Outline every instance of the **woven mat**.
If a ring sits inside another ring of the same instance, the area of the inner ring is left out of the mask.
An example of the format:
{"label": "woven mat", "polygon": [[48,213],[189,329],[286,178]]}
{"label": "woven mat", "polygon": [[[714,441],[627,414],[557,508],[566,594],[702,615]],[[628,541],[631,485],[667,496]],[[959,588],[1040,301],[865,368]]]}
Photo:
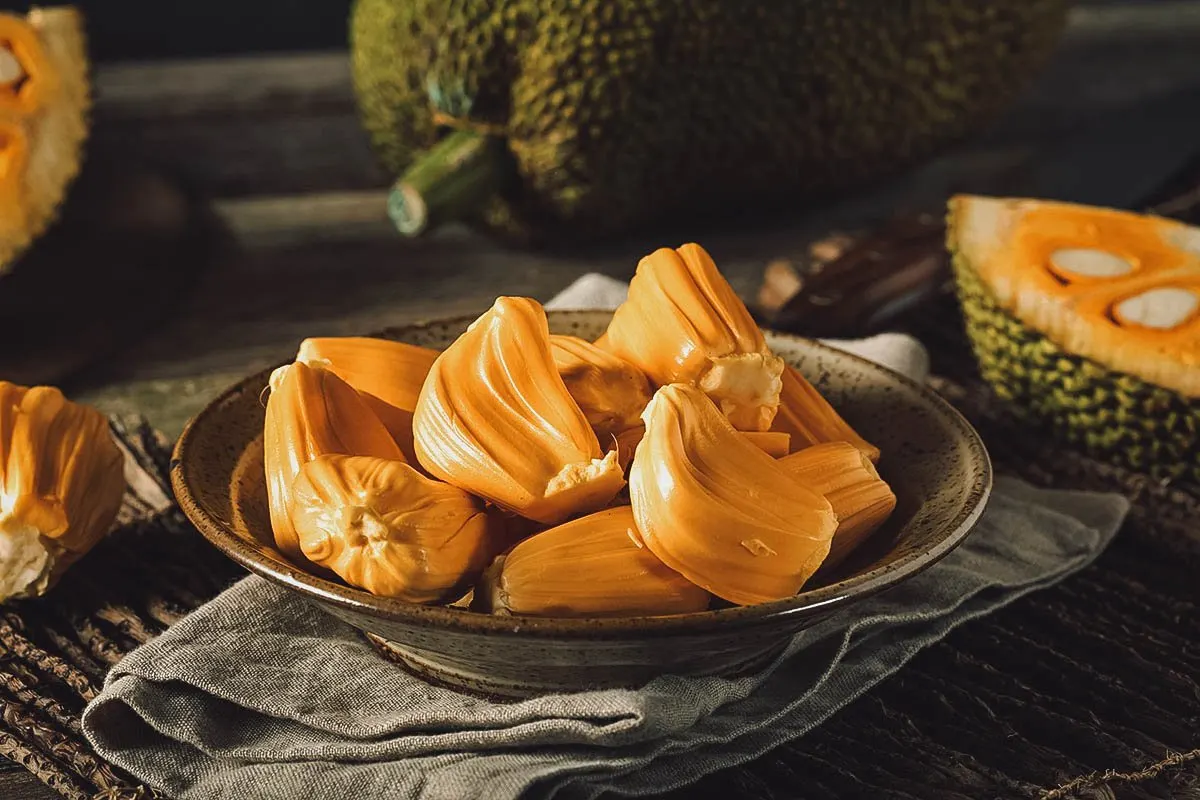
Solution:
{"label": "woven mat", "polygon": [[[726,796],[756,799],[865,797],[944,798],[1029,797],[1200,798],[1200,506],[1200,488],[1168,486],[1079,456],[1007,423],[973,373],[955,310],[949,299],[921,316],[921,334],[935,354],[935,387],[980,428],[998,468],[1044,486],[1120,491],[1134,502],[1133,514],[1115,542],[1093,567],[1058,586],[1033,595],[983,620],[964,626],[808,736],[748,764],[710,776],[675,797]],[[113,429],[159,485],[127,495],[121,529],[72,570],[50,597],[0,608],[0,754],[19,763],[66,798],[150,798],[158,795],[95,757],[80,732],[79,715],[112,664],[240,576],[239,570],[205,543],[174,508],[156,513],[152,496],[164,490],[170,445],[140,421],[114,420]]]}

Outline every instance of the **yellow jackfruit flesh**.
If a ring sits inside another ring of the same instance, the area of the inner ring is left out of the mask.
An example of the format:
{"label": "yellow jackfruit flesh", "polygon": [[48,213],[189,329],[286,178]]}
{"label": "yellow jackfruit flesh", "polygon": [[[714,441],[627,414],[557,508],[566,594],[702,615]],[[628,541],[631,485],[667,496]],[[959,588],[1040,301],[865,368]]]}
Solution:
{"label": "yellow jackfruit flesh", "polygon": [[604,507],[625,484],[615,451],[605,455],[588,421],[568,392],[553,358],[545,312],[534,299],[501,296],[490,309],[437,358],[423,387],[414,415],[415,450],[422,466],[434,476],[488,500],[510,512],[550,525]]}
{"label": "yellow jackfruit flesh", "polygon": [[0,496],[0,600],[43,594],[69,565],[89,551],[109,530],[116,519],[126,487],[123,454],[110,435],[107,419],[95,409],[66,400],[59,390],[51,387],[23,387],[0,381],[0,465],[3,487]]}
{"label": "yellow jackfruit flesh", "polygon": [[703,391],[683,383],[660,387],[643,414],[647,431],[637,448],[630,475],[631,505],[643,542],[665,564],[712,593],[730,602],[745,605],[781,599],[795,594],[826,558],[837,523],[829,501],[792,478],[780,464],[735,430]]}
{"label": "yellow jackfruit flesh", "polygon": [[413,413],[423,383],[439,353],[432,349],[384,339],[369,337],[313,337],[302,341],[295,360],[314,366],[323,366],[363,394],[368,404],[390,432],[410,463],[416,463],[413,441]]}
{"label": "yellow jackfruit flesh", "polygon": [[787,365],[782,374],[782,386],[778,413],[772,425],[772,430],[787,433],[791,438],[790,448],[794,451],[800,451],[812,445],[828,442],[848,442],[856,446],[872,461],[878,461],[879,449],[864,439],[843,419],[826,399],[794,367]]}
{"label": "yellow jackfruit flesh", "polygon": [[608,328],[597,344],[640,368],[657,384],[686,383],[700,387],[739,430],[768,431],[779,404],[784,361],[770,352],[762,333],[743,303],[717,269],[707,252],[697,244],[686,244],[676,250],[662,248],[642,259],[630,284],[628,298],[617,309]]}
{"label": "yellow jackfruit flesh", "polygon": [[822,495],[830,502],[838,523],[824,566],[835,566],[877,530],[889,517],[896,507],[897,499],[890,487],[879,475],[874,465],[862,450],[847,442],[832,442],[812,446],[779,459],[779,465],[805,487]]}
{"label": "yellow jackfruit flesh", "polygon": [[623,431],[641,424],[640,415],[651,395],[648,381],[640,369],[585,340],[574,336],[550,335],[550,341],[555,363],[569,393],[579,406],[602,444]]}
{"label": "yellow jackfruit flesh", "polygon": [[81,165],[83,145],[87,136],[91,100],[82,16],[70,7],[31,10],[26,17],[0,12],[0,273],[4,272],[52,221]]}
{"label": "yellow jackfruit flesh", "polygon": [[301,562],[305,561],[290,513],[294,480],[305,464],[321,455],[357,455],[399,460],[404,458],[397,444],[361,394],[327,368],[296,362],[277,368],[270,377],[264,432],[264,459],[270,518],[276,546],[288,557]]}
{"label": "yellow jackfruit flesh", "polygon": [[425,477],[404,461],[364,456],[323,455],[303,465],[294,483],[290,512],[301,550],[310,561],[328,568],[350,584],[375,594],[420,603],[431,603],[458,598],[485,567],[500,540],[496,523],[485,513],[482,502],[454,486]]}
{"label": "yellow jackfruit flesh", "polygon": [[710,603],[710,594],[667,567],[641,543],[630,506],[606,509],[528,537],[491,566],[477,594],[477,605],[491,612],[501,611],[523,615],[569,617],[595,617],[678,614],[704,610]]}

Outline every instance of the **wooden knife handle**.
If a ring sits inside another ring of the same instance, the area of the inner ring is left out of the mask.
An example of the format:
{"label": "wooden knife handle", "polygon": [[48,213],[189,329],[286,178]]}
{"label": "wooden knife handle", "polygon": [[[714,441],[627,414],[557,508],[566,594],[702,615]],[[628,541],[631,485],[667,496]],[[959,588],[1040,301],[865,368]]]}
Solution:
{"label": "wooden knife handle", "polygon": [[[768,326],[816,337],[864,336],[886,327],[897,317],[953,286],[944,240],[946,232],[944,218],[931,215],[900,216],[869,232],[835,233],[812,244],[806,257],[798,261],[780,260],[768,264],[758,299],[757,315]],[[1175,218],[1190,224],[1200,224],[1200,158],[1196,159],[1144,203],[1147,212]]]}
{"label": "wooden knife handle", "polygon": [[925,215],[894,219],[877,230],[864,235],[835,234],[814,244],[802,264],[778,261],[768,266],[759,296],[759,313],[770,326],[816,336],[831,337],[866,334],[879,328],[900,311],[924,300],[949,279],[948,261],[944,251],[945,226],[943,219]]}

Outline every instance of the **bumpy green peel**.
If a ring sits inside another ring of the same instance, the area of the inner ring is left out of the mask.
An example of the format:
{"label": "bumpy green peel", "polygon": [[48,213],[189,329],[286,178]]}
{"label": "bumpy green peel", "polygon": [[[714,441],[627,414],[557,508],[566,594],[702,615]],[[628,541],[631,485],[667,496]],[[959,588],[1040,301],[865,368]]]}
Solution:
{"label": "bumpy green peel", "polygon": [[1200,401],[1146,382],[1134,376],[1109,370],[1097,362],[1068,353],[1045,336],[1021,323],[999,305],[962,254],[954,252],[953,261],[966,330],[983,376],[1014,416],[1027,423],[1046,427],[1056,436],[1091,455],[1158,478],[1180,478],[1200,482]]}

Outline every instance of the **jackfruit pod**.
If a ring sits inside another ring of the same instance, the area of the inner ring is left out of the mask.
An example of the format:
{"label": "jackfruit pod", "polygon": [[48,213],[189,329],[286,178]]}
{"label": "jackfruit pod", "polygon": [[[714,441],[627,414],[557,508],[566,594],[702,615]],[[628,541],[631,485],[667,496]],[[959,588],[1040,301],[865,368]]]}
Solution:
{"label": "jackfruit pod", "polygon": [[605,617],[676,614],[705,610],[709,605],[711,595],[666,566],[644,546],[637,534],[632,510],[627,505],[594,513],[536,534],[495,560],[476,594],[480,610],[526,615],[568,617]]}
{"label": "jackfruit pod", "polygon": [[569,393],[581,409],[600,442],[604,442],[623,431],[641,424],[640,415],[651,395],[647,378],[636,366],[578,337],[561,335],[550,335],[550,341],[555,363]]}
{"label": "jackfruit pod", "polygon": [[475,580],[497,549],[499,532],[480,501],[460,489],[426,477],[403,461],[366,456],[322,455],[303,465],[293,485],[291,512],[301,550],[308,559],[333,571],[349,584],[380,596],[393,597],[416,603],[434,603],[458,597]]}
{"label": "jackfruit pod", "polygon": [[642,369],[655,384],[687,383],[700,387],[739,430],[764,431],[771,427],[779,402],[784,361],[771,353],[754,319],[702,247],[687,243],[676,250],[662,248],[642,259],[630,284],[628,298],[617,309],[598,345]]}
{"label": "jackfruit pod", "polygon": [[837,523],[831,505],[824,497],[800,485],[780,464],[735,430],[703,392],[689,385],[675,384],[659,388],[643,415],[647,431],[637,449],[630,475],[630,496],[638,531],[648,548],[666,564],[709,592],[733,603],[745,605],[780,599],[795,594],[826,558]]}
{"label": "jackfruit pod", "polygon": [[414,415],[414,445],[420,463],[430,474],[519,515],[549,525],[604,507],[625,484],[615,451],[605,456],[584,414],[568,392],[553,360],[545,312],[534,299],[502,296],[437,358],[423,387]]}
{"label": "jackfruit pod", "polygon": [[396,441],[410,464],[416,463],[413,441],[413,414],[423,383],[439,353],[432,349],[374,337],[315,337],[302,340],[295,360],[314,366],[324,366],[361,393]]}
{"label": "jackfruit pod", "polygon": [[830,442],[809,447],[780,459],[778,463],[794,478],[807,488],[821,494],[830,502],[839,523],[824,565],[836,566],[885,522],[896,507],[897,499],[890,487],[879,475],[874,465],[862,450],[847,442]]}
{"label": "jackfruit pod", "polygon": [[[637,445],[645,434],[645,425],[640,424],[623,431],[608,441],[608,450],[616,450],[618,461],[626,474],[632,464]],[[779,458],[788,454],[790,447],[790,438],[788,434],[774,431],[762,432],[738,431],[741,435],[772,458]]]}
{"label": "jackfruit pod", "polygon": [[264,428],[264,462],[271,524],[276,545],[286,556],[301,563],[305,561],[291,516],[293,484],[302,467],[321,455],[356,455],[403,460],[403,455],[391,435],[369,406],[363,396],[329,369],[299,362],[277,368],[270,376]]}
{"label": "jackfruit pod", "polygon": [[872,462],[876,462],[880,454],[879,448],[866,441],[842,418],[832,406],[804,377],[795,367],[787,365],[782,374],[782,388],[778,412],[772,425],[772,430],[791,434],[791,451],[798,452],[816,444],[828,442],[849,442],[864,452]]}
{"label": "jackfruit pod", "polygon": [[116,519],[126,486],[123,454],[111,437],[107,419],[98,410],[67,400],[57,388],[43,386],[28,388],[0,381],[0,467],[3,487],[0,496],[0,599],[40,595],[53,585],[62,572],[106,535]]}

